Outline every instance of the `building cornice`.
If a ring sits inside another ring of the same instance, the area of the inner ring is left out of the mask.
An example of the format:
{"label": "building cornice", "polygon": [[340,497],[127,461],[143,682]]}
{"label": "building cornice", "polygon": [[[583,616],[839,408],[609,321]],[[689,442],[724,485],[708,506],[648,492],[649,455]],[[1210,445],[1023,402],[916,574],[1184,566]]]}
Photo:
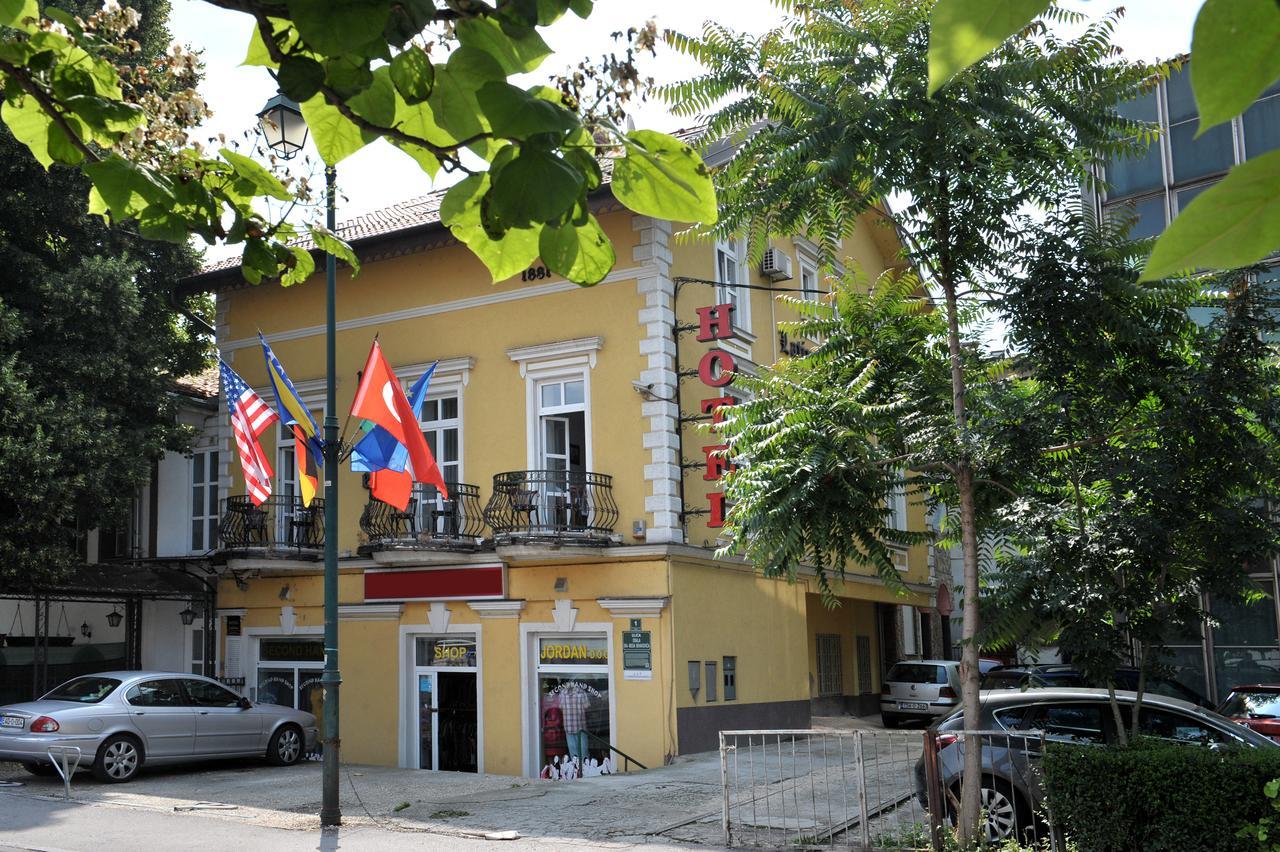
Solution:
{"label": "building cornice", "polygon": [[473,600],[465,603],[482,618],[495,618],[516,619],[526,607],[526,601],[521,599],[513,600]]}
{"label": "building cornice", "polygon": [[597,603],[615,618],[644,617],[658,617],[669,602],[669,597],[614,597],[610,598],[598,598]]}

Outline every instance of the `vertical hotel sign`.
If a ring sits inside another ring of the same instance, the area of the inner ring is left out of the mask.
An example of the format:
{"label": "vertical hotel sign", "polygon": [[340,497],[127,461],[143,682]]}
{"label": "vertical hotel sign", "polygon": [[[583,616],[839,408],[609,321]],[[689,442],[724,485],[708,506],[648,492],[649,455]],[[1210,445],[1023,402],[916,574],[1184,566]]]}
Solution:
{"label": "vertical hotel sign", "polygon": [[[700,408],[703,415],[710,415],[712,432],[717,431],[724,418],[724,409],[735,404],[736,400],[725,391],[733,381],[737,366],[732,354],[718,346],[714,346],[705,352],[700,360],[697,373],[700,381],[708,388],[711,395],[701,400]],[[696,308],[699,320],[697,341],[704,343],[714,343],[735,337],[732,324],[733,305],[727,303]],[[733,470],[732,463],[722,454],[727,448],[727,444],[722,442],[702,446],[705,459],[704,481],[719,483],[724,474]],[[707,493],[708,528],[723,528],[725,515],[725,502],[723,490],[715,490]]]}

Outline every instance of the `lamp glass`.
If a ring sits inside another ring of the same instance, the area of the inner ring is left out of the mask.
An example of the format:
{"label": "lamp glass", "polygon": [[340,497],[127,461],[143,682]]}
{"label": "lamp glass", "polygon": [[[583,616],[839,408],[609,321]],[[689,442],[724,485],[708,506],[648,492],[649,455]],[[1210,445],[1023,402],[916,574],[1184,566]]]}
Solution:
{"label": "lamp glass", "polygon": [[81,624],[80,630],[83,637],[88,638],[90,637],[92,632],[90,627],[86,621]]}
{"label": "lamp glass", "polygon": [[282,94],[277,94],[268,101],[258,115],[260,130],[267,145],[274,153],[284,159],[292,158],[305,144],[309,132],[297,103]]}
{"label": "lamp glass", "polygon": [[183,624],[186,625],[190,625],[193,623],[196,614],[190,606],[187,606],[184,610],[180,611],[179,615]]}
{"label": "lamp glass", "polygon": [[110,627],[115,628],[119,626],[124,616],[121,614],[113,607],[112,613],[108,614],[106,618]]}

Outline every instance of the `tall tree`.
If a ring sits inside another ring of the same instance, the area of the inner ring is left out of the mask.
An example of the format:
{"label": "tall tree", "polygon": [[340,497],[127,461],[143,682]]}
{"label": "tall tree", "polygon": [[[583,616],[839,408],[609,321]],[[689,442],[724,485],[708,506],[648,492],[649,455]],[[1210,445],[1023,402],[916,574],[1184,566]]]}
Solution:
{"label": "tall tree", "polygon": [[[188,434],[177,424],[174,380],[205,367],[210,344],[169,300],[174,282],[197,269],[197,254],[186,245],[143,240],[132,225],[109,226],[85,208],[91,182],[77,171],[43,169],[5,127],[0,126],[0,268],[5,269],[0,290],[0,451],[0,580],[18,584],[48,579],[77,561],[76,531],[120,521],[130,497],[149,475],[151,463],[166,450],[184,450]],[[168,0],[134,3],[141,17],[134,67],[149,67],[162,56],[168,43]],[[64,2],[58,5],[75,14],[91,15],[92,4]],[[196,300],[189,309],[209,317],[209,303]]]}
{"label": "tall tree", "polygon": [[1004,507],[1006,530],[1012,543],[992,585],[993,635],[1029,644],[1047,639],[1097,683],[1112,683],[1116,668],[1133,662],[1139,668],[1138,703],[1130,723],[1136,734],[1146,677],[1174,636],[1199,633],[1203,594],[1220,601],[1261,592],[1248,586],[1248,567],[1268,563],[1280,544],[1280,526],[1264,498],[1280,485],[1280,401],[1274,340],[1279,327],[1277,295],[1238,272],[1216,277],[1138,283],[1148,243],[1124,241],[1120,227],[1065,212],[1037,225],[1040,238],[1004,303],[1012,340],[1028,367],[1021,383],[1031,404],[1016,413],[1018,426],[1043,452],[1027,458],[1022,497]]}
{"label": "tall tree", "polygon": [[[1051,207],[1078,187],[1101,158],[1123,152],[1144,128],[1119,117],[1114,106],[1132,94],[1151,70],[1119,60],[1110,42],[1115,16],[1087,24],[1076,38],[1061,38],[1042,25],[1025,28],[987,57],[958,73],[944,89],[930,94],[928,68],[930,0],[865,0],[807,4],[799,17],[757,38],[742,36],[716,24],[707,24],[701,37],[670,35],[672,45],[701,62],[706,73],[664,91],[683,113],[707,113],[708,139],[730,136],[741,143],[732,161],[716,175],[722,213],[716,233],[745,233],[759,252],[770,234],[807,233],[831,253],[865,213],[895,200],[907,256],[942,296],[950,358],[951,424],[944,441],[950,492],[959,510],[965,581],[962,677],[964,715],[974,726],[978,717],[978,502],[983,499],[961,334],[961,298],[981,291],[993,275],[1020,262],[1025,234],[1016,221],[1029,207]],[[977,828],[979,748],[967,747],[960,830],[967,841]],[[778,508],[779,513],[805,514],[812,506],[796,502]],[[1081,24],[1081,19],[1051,7],[1051,20]]]}

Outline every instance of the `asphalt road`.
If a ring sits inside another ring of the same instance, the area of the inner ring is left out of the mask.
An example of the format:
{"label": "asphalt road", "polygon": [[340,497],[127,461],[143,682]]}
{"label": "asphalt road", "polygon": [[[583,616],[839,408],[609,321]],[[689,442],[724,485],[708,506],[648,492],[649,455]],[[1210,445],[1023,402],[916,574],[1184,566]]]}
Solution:
{"label": "asphalt road", "polygon": [[231,819],[205,817],[198,814],[82,803],[15,795],[0,791],[0,851],[35,850],[42,852],[92,852],[103,849],[160,850],[171,852],[219,850],[289,852],[300,850],[375,852],[382,850],[516,850],[538,852],[570,848],[623,850],[639,846],[655,852],[682,848],[660,843],[601,843],[572,838],[546,838],[497,841],[420,832],[392,830],[374,825],[351,825],[332,831],[279,829]]}

